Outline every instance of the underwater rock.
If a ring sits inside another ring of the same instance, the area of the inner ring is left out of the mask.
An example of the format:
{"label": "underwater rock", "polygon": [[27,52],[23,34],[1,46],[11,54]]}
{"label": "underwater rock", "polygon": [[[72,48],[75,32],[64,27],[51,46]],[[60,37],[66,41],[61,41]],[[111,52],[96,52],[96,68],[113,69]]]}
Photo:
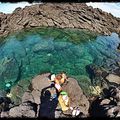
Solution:
{"label": "underwater rock", "polygon": [[91,64],[86,66],[86,71],[89,73],[93,74],[93,76],[99,76],[103,73],[102,72],[99,67],[94,64]]}
{"label": "underwater rock", "polygon": [[54,47],[52,43],[47,41],[42,41],[41,43],[37,44],[36,43],[33,47],[33,52],[37,52],[35,53],[42,51],[50,51],[54,50]]}
{"label": "underwater rock", "polygon": [[96,96],[99,96],[101,94],[102,90],[100,86],[89,86],[91,92],[90,93]]}
{"label": "underwater rock", "polygon": [[7,59],[9,58],[5,57],[1,60],[0,61],[0,75],[2,75],[2,74],[5,70],[6,69],[6,65],[10,63],[8,62],[11,62],[12,59]]}
{"label": "underwater rock", "polygon": [[[11,82],[15,82],[18,78],[19,80],[18,75],[19,77],[19,71],[20,73],[18,64],[15,60],[11,60],[5,64],[4,65],[5,68],[3,72],[2,73],[3,77],[4,76],[3,80],[4,78],[5,83]],[[14,69],[11,69],[12,68]]]}
{"label": "underwater rock", "polygon": [[0,97],[6,97],[6,93],[7,95],[6,91],[2,90],[0,90]]}
{"label": "underwater rock", "polygon": [[73,76],[74,79],[75,77],[78,81],[78,83],[86,96],[88,97],[91,93],[90,88],[91,84],[91,80],[89,79],[90,78],[84,75],[80,75],[78,76]]}
{"label": "underwater rock", "polygon": [[97,66],[95,64],[91,64],[86,66],[86,70],[89,75],[89,77],[91,80],[92,84],[97,84],[98,81],[95,81],[98,79],[100,81],[102,74],[103,71]]}
{"label": "underwater rock", "polygon": [[68,47],[72,44],[71,43],[65,42],[56,42],[58,41],[54,42],[54,48],[57,50],[62,50],[68,48],[70,48]]}

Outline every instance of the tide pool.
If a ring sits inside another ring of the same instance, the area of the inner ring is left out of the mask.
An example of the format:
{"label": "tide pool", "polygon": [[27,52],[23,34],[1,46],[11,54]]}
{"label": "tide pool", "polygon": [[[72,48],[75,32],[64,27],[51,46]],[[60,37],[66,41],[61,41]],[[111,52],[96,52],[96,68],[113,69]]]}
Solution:
{"label": "tide pool", "polygon": [[40,74],[48,72],[55,73],[55,74],[64,71],[66,72],[68,76],[76,78],[78,80],[81,87],[86,90],[91,84],[91,81],[87,72],[86,71],[86,66],[90,64],[94,64],[98,66],[101,66],[107,70],[111,70],[113,66],[116,62],[120,61],[120,53],[116,50],[117,46],[120,42],[120,38],[119,37],[116,33],[112,33],[112,35],[110,36],[97,35],[96,33],[88,32],[90,31],[80,30],[59,29],[55,28],[36,28],[34,29],[30,29],[15,33],[3,39],[0,45],[0,89],[2,90],[6,90],[6,86],[12,87],[16,84],[21,80],[27,81],[30,80],[37,75]]}

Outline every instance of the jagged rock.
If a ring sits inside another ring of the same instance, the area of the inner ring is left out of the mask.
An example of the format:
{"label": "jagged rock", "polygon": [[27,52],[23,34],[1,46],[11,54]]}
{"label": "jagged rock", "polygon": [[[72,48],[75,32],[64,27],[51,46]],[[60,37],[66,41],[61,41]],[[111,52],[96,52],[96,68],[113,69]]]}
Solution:
{"label": "jagged rock", "polygon": [[[0,13],[0,34],[1,32],[0,36],[3,36],[13,32],[16,31],[26,28],[32,27],[49,26],[55,26],[60,28],[64,28],[68,27],[73,28],[79,28],[91,30],[95,32],[101,33],[106,35],[110,35],[113,31],[118,33],[119,35],[120,31],[120,19],[115,17],[114,16],[99,9],[93,8],[88,6],[84,3],[70,3],[64,4],[62,3],[58,4],[46,3],[44,4],[40,4],[28,6],[23,9],[19,8],[15,9],[13,13],[5,15],[7,14]],[[61,16],[63,17],[58,17]]]}
{"label": "jagged rock", "polygon": [[116,69],[115,68],[114,73],[120,77],[120,63],[118,63],[119,68]]}
{"label": "jagged rock", "polygon": [[120,98],[120,88],[116,86],[114,87],[109,87],[109,88],[106,93],[104,90],[104,96],[98,97],[93,101],[91,105],[90,112],[91,116],[98,117],[102,117],[100,116],[105,117],[119,117],[120,113],[120,104],[119,106]]}
{"label": "jagged rock", "polygon": [[29,91],[26,91],[22,97],[22,103],[25,102],[29,101],[34,102],[34,99],[32,95]]}
{"label": "jagged rock", "polygon": [[25,103],[23,103],[16,107],[10,109],[9,114],[10,117],[27,117],[32,118],[36,117],[36,113],[37,109],[36,105],[30,102],[31,103],[27,102]]}
{"label": "jagged rock", "polygon": [[106,78],[110,83],[113,83],[120,84],[120,77],[116,75],[112,74],[109,74]]}
{"label": "jagged rock", "polygon": [[40,104],[41,103],[40,99],[41,93],[41,91],[35,90],[33,90],[31,94],[32,94],[33,97],[36,104]]}
{"label": "jagged rock", "polygon": [[114,98],[116,101],[118,105],[120,101],[120,87],[118,87],[114,86],[116,87],[111,87],[110,90],[110,96]]}

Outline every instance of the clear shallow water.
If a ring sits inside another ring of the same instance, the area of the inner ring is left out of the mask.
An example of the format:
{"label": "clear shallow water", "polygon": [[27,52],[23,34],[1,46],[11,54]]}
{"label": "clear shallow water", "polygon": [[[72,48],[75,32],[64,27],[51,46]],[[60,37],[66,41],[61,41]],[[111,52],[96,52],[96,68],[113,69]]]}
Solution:
{"label": "clear shallow water", "polygon": [[5,87],[6,83],[10,83],[12,86],[20,80],[29,80],[35,76],[42,73],[48,72],[57,73],[63,71],[65,71],[68,75],[76,78],[79,82],[82,87],[86,89],[91,84],[88,73],[86,71],[86,66],[93,63],[104,68],[109,70],[110,68],[110,64],[117,62],[115,61],[120,61],[120,54],[116,49],[116,48],[119,42],[120,44],[120,39],[117,34],[114,33],[110,36],[102,36],[92,37],[90,33],[85,32],[81,31],[69,31],[57,29],[52,28],[54,29],[46,29],[44,30],[38,29],[30,31],[17,33],[13,35],[7,37],[1,45],[0,43],[0,89],[5,89]]}

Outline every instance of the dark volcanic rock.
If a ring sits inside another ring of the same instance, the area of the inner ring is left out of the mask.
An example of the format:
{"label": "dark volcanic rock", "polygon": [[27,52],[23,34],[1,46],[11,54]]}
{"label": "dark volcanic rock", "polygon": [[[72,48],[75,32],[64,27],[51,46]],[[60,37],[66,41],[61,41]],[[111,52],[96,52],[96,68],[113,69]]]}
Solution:
{"label": "dark volcanic rock", "polygon": [[25,7],[24,9],[18,8],[11,14],[7,14],[0,13],[0,36],[6,35],[9,33],[20,30],[24,28],[34,27],[45,26],[55,26],[61,28],[82,28],[90,30],[107,35],[114,31],[115,32],[120,33],[120,19],[115,17],[108,13],[104,12],[101,10],[97,8],[93,9],[92,7],[88,7],[85,3],[59,3],[61,4],[53,3],[55,4],[49,3],[45,3],[43,4],[39,4]]}
{"label": "dark volcanic rock", "polygon": [[11,108],[9,112],[9,116],[12,117],[30,117],[28,118],[33,117],[31,118],[35,117],[36,117],[37,109],[37,105],[33,103],[29,102],[25,102],[27,103],[23,103],[16,107]]}
{"label": "dark volcanic rock", "polygon": [[94,100],[91,105],[90,111],[90,115],[96,117],[120,117],[120,103],[119,105],[120,101],[120,87],[108,87],[110,88],[106,91],[108,92],[104,92],[104,96],[99,97]]}

